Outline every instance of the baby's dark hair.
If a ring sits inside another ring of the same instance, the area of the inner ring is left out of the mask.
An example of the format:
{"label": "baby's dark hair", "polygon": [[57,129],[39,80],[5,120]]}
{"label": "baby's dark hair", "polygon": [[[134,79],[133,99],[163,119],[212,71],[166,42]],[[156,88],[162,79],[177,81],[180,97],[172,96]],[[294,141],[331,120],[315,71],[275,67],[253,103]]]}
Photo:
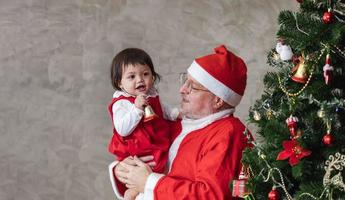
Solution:
{"label": "baby's dark hair", "polygon": [[150,69],[154,78],[154,81],[158,81],[160,80],[160,76],[159,74],[155,72],[154,67],[152,61],[150,57],[144,50],[136,48],[128,48],[119,52],[114,58],[112,62],[111,69],[111,81],[113,88],[117,90],[122,90],[119,86],[122,76],[124,67],[131,64],[132,65],[139,64],[143,65],[147,65]]}

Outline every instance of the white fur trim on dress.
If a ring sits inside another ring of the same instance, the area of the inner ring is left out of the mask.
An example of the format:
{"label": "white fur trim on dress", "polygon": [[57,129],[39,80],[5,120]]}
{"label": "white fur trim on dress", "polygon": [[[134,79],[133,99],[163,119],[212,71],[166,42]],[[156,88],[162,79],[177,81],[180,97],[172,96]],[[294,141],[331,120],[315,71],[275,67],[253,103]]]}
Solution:
{"label": "white fur trim on dress", "polygon": [[194,60],[190,67],[187,70],[190,75],[197,81],[217,96],[219,97],[229,104],[233,106],[237,106],[240,103],[242,96],[238,94],[230,88],[228,87],[218,80],[211,75],[205,70]]}

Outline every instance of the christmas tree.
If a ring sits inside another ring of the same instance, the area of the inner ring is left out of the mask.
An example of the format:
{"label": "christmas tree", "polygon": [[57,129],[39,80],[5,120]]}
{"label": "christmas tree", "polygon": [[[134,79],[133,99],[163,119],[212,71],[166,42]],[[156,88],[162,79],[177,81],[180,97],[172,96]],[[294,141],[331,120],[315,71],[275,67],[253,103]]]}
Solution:
{"label": "christmas tree", "polygon": [[344,98],[345,78],[345,0],[298,0],[299,8],[297,12],[283,10],[278,16],[279,28],[277,35],[277,44],[269,51],[267,62],[271,69],[264,77],[264,93],[251,108],[249,122],[255,124],[257,128],[256,134],[258,138],[253,143],[253,148],[247,149],[244,153],[242,162],[246,170],[245,176],[247,192],[251,197],[246,198],[265,199],[345,199],[345,133],[345,102]]}

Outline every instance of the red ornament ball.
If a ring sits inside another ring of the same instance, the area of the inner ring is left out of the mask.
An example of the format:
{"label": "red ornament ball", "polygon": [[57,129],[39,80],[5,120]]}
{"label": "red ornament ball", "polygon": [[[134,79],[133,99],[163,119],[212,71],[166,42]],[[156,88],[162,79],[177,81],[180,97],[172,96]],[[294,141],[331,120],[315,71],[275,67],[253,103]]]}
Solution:
{"label": "red ornament ball", "polygon": [[268,199],[271,200],[279,200],[279,196],[280,196],[279,192],[275,189],[272,189],[268,194]]}
{"label": "red ornament ball", "polygon": [[324,13],[322,19],[325,24],[329,24],[332,23],[333,19],[333,13],[330,11],[328,11]]}
{"label": "red ornament ball", "polygon": [[304,1],[302,0],[295,0],[299,3],[302,3]]}
{"label": "red ornament ball", "polygon": [[324,135],[323,140],[322,140],[324,144],[328,146],[332,145],[333,141],[333,136],[331,134],[327,133],[328,134]]}

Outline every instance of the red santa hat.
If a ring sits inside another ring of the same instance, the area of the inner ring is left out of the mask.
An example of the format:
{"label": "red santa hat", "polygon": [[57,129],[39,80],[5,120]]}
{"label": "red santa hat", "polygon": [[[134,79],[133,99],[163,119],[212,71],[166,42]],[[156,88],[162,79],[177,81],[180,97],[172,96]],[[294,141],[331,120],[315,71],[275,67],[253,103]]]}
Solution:
{"label": "red santa hat", "polygon": [[195,59],[187,71],[188,71],[189,75],[214,94],[232,106],[237,106],[240,102],[245,90],[247,77],[247,69],[245,64],[242,59],[229,51],[228,51],[224,45],[222,45],[214,49],[216,53],[208,55]]}

